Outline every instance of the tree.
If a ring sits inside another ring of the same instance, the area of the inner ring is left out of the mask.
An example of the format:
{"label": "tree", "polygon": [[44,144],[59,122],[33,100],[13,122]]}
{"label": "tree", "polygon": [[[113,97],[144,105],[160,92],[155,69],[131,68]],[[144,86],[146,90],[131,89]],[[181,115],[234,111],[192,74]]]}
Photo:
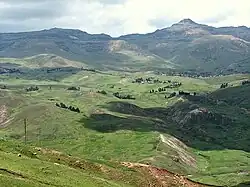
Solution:
{"label": "tree", "polygon": [[73,87],[70,87],[66,90],[79,91],[80,89],[80,87],[76,87],[72,86]]}
{"label": "tree", "polygon": [[221,84],[220,88],[224,88],[228,87],[228,83],[225,83]]}
{"label": "tree", "polygon": [[60,103],[60,107],[63,108],[67,108],[67,107],[64,103]]}
{"label": "tree", "polygon": [[107,95],[107,92],[103,90],[101,91],[96,92],[102,94],[104,95]]}
{"label": "tree", "polygon": [[7,89],[7,86],[5,85],[3,85],[2,89]]}

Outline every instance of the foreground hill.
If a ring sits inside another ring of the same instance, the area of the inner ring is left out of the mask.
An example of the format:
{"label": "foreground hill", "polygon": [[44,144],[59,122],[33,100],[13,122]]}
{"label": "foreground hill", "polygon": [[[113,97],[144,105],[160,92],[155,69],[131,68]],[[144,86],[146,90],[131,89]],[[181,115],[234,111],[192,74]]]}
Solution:
{"label": "foreground hill", "polygon": [[113,187],[122,186],[126,187],[137,186],[142,186],[177,187],[181,186],[186,187],[206,187],[206,186],[187,179],[179,175],[174,174],[166,170],[147,165],[132,163],[107,162],[101,161],[85,160],[78,157],[74,157],[55,150],[38,147],[31,147],[13,142],[0,140],[1,149],[0,154],[1,159],[0,164],[0,183],[1,187],[17,186],[34,187],[59,186],[78,187],[82,186],[85,187],[104,187],[108,186]]}
{"label": "foreground hill", "polygon": [[41,54],[54,54],[72,61],[86,62],[93,67],[104,69],[129,70],[165,70],[169,68],[173,68],[185,70],[195,69],[196,71],[217,73],[250,72],[250,67],[249,63],[250,55],[250,29],[246,27],[230,27],[216,28],[209,26],[196,23],[189,19],[185,19],[169,27],[147,34],[135,34],[123,36],[116,38],[103,34],[89,34],[80,30],[62,29],[54,28],[54,29],[31,32],[19,33],[6,33],[0,34],[0,57],[8,57],[21,58],[33,56]]}

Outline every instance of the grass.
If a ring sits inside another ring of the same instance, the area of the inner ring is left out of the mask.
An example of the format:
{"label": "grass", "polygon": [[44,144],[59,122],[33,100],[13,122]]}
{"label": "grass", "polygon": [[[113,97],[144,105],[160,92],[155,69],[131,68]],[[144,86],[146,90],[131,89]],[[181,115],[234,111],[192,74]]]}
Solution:
{"label": "grass", "polygon": [[[1,158],[0,165],[1,163],[0,172],[1,176],[0,181],[1,186],[9,185],[26,186],[89,186],[87,187],[96,186],[134,186],[146,182],[139,172],[133,171],[121,166],[118,167],[116,163],[110,164],[105,163],[100,164],[96,162],[82,160],[78,158],[65,155],[55,151],[51,151],[47,149],[42,149],[30,148],[19,143],[13,144],[14,142],[6,141],[1,143],[1,148],[0,152]],[[32,155],[35,151],[37,155]],[[21,157],[16,156],[21,153]],[[129,177],[130,181],[126,181]],[[133,179],[131,177],[133,173]]]}
{"label": "grass", "polygon": [[236,185],[242,182],[248,182],[250,176],[249,172],[250,166],[249,168],[250,158],[250,153],[238,150],[224,150],[220,151],[200,151],[196,153],[200,156],[199,160],[200,160],[199,164],[200,164],[199,168],[201,168],[200,174],[201,176],[193,178],[193,179],[197,181],[216,185],[218,184],[222,184],[226,186],[231,186]]}
{"label": "grass", "polygon": [[[24,141],[23,124],[23,119],[28,118],[28,145],[55,149],[74,156],[107,164],[117,162],[147,162],[157,166],[166,168],[171,171],[188,175],[192,175],[191,179],[209,184],[220,185],[236,185],[250,180],[249,173],[250,167],[249,152],[232,148],[223,150],[219,149],[209,150],[198,149],[206,144],[196,137],[198,128],[205,128],[201,126],[194,127],[193,135],[185,135],[192,137],[196,144],[191,144],[180,138],[185,143],[190,146],[187,153],[195,158],[197,163],[197,168],[189,167],[187,163],[174,161],[173,158],[180,158],[179,150],[163,143],[159,138],[161,133],[175,137],[176,125],[168,122],[168,115],[164,113],[166,109],[177,102],[177,98],[166,100],[164,96],[179,90],[201,93],[214,92],[214,96],[220,98],[224,97],[223,90],[215,92],[221,82],[245,80],[246,76],[236,75],[229,78],[225,77],[205,79],[200,79],[177,77],[157,76],[161,80],[181,81],[183,85],[178,89],[169,89],[164,93],[149,94],[149,90],[164,86],[160,84],[136,84],[131,82],[134,78],[156,76],[150,73],[144,75],[140,73],[92,72],[81,71],[75,74],[63,78],[59,81],[47,80],[17,79],[7,76],[1,76],[1,84],[7,85],[7,90],[1,90],[0,105],[7,105],[10,121],[5,128],[0,130],[0,138],[10,141]],[[83,183],[90,186],[105,185],[116,186],[121,181],[125,182],[120,178],[113,183],[113,179],[101,179],[87,173],[76,171],[62,165],[58,166],[44,159],[32,159],[24,157],[20,158],[16,156],[17,152],[11,150],[9,154],[7,150],[1,152],[1,166],[28,175],[33,180],[21,180],[11,176],[11,180],[5,173],[0,179],[16,186],[25,186],[55,184],[69,186],[79,186]],[[244,128],[249,116],[241,112],[229,104],[225,106],[216,107],[212,105],[202,104],[213,111],[224,113],[228,116],[238,117],[239,127]],[[111,110],[108,104],[112,102],[121,102],[111,94],[117,91],[126,94],[132,94],[137,100],[127,100],[130,104],[127,109],[122,104],[119,111]],[[55,106],[56,101],[81,108],[80,114],[59,108]],[[231,133],[231,144],[238,144],[233,138],[239,133],[244,135],[238,147],[242,148],[241,142],[245,143],[244,148],[248,146],[246,137],[247,131],[238,128],[239,132]],[[225,136],[229,134],[224,132],[220,138],[219,130],[213,129],[208,136],[213,136],[219,140],[225,141]],[[23,89],[32,85],[39,85],[40,91],[26,93]],[[80,86],[81,91],[67,91],[68,86]],[[51,177],[48,177],[46,173],[41,173],[41,168],[47,166]],[[210,142],[209,147],[214,142],[214,148],[220,147],[219,141]],[[95,93],[99,90],[104,90],[109,94],[105,95]],[[161,131],[161,124],[168,131]],[[122,178],[129,176],[126,171]],[[132,187],[139,184],[131,182]],[[74,177],[74,181],[69,180],[69,177]],[[102,133],[101,129],[109,129]],[[18,163],[16,166],[10,163]],[[38,185],[36,181],[42,181]],[[237,95],[233,90],[232,94]],[[212,123],[211,127],[215,128]],[[62,176],[63,180],[59,181]]]}

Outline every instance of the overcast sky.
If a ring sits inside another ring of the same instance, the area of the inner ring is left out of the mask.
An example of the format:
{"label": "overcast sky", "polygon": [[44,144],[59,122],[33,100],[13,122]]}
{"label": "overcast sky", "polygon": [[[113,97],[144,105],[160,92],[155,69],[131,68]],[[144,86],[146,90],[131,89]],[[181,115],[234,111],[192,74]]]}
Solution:
{"label": "overcast sky", "polygon": [[239,26],[243,25],[250,26],[250,0],[40,0],[0,0],[0,32],[14,32],[46,29],[56,27],[80,29],[90,33],[106,33],[115,36],[131,33],[144,33],[151,32],[159,28],[167,27],[185,18],[189,18],[196,22],[207,24],[214,26]]}

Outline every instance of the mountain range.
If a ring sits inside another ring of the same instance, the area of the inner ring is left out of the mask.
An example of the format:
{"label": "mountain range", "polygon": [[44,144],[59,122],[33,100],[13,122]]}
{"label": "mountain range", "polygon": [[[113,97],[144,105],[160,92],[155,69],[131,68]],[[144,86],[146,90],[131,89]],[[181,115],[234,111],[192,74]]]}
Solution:
{"label": "mountain range", "polygon": [[217,28],[210,26],[196,23],[190,19],[184,19],[168,28],[160,29],[152,33],[144,34],[130,34],[114,38],[106,34],[91,34],[78,30],[54,28],[47,30],[17,33],[0,33],[0,58],[25,58],[42,54],[47,54],[59,56],[72,61],[82,62],[93,68],[121,70],[156,70],[163,71],[169,69],[192,70],[192,71],[220,73],[245,73],[250,72],[250,28],[244,26],[236,27],[223,27]]}

